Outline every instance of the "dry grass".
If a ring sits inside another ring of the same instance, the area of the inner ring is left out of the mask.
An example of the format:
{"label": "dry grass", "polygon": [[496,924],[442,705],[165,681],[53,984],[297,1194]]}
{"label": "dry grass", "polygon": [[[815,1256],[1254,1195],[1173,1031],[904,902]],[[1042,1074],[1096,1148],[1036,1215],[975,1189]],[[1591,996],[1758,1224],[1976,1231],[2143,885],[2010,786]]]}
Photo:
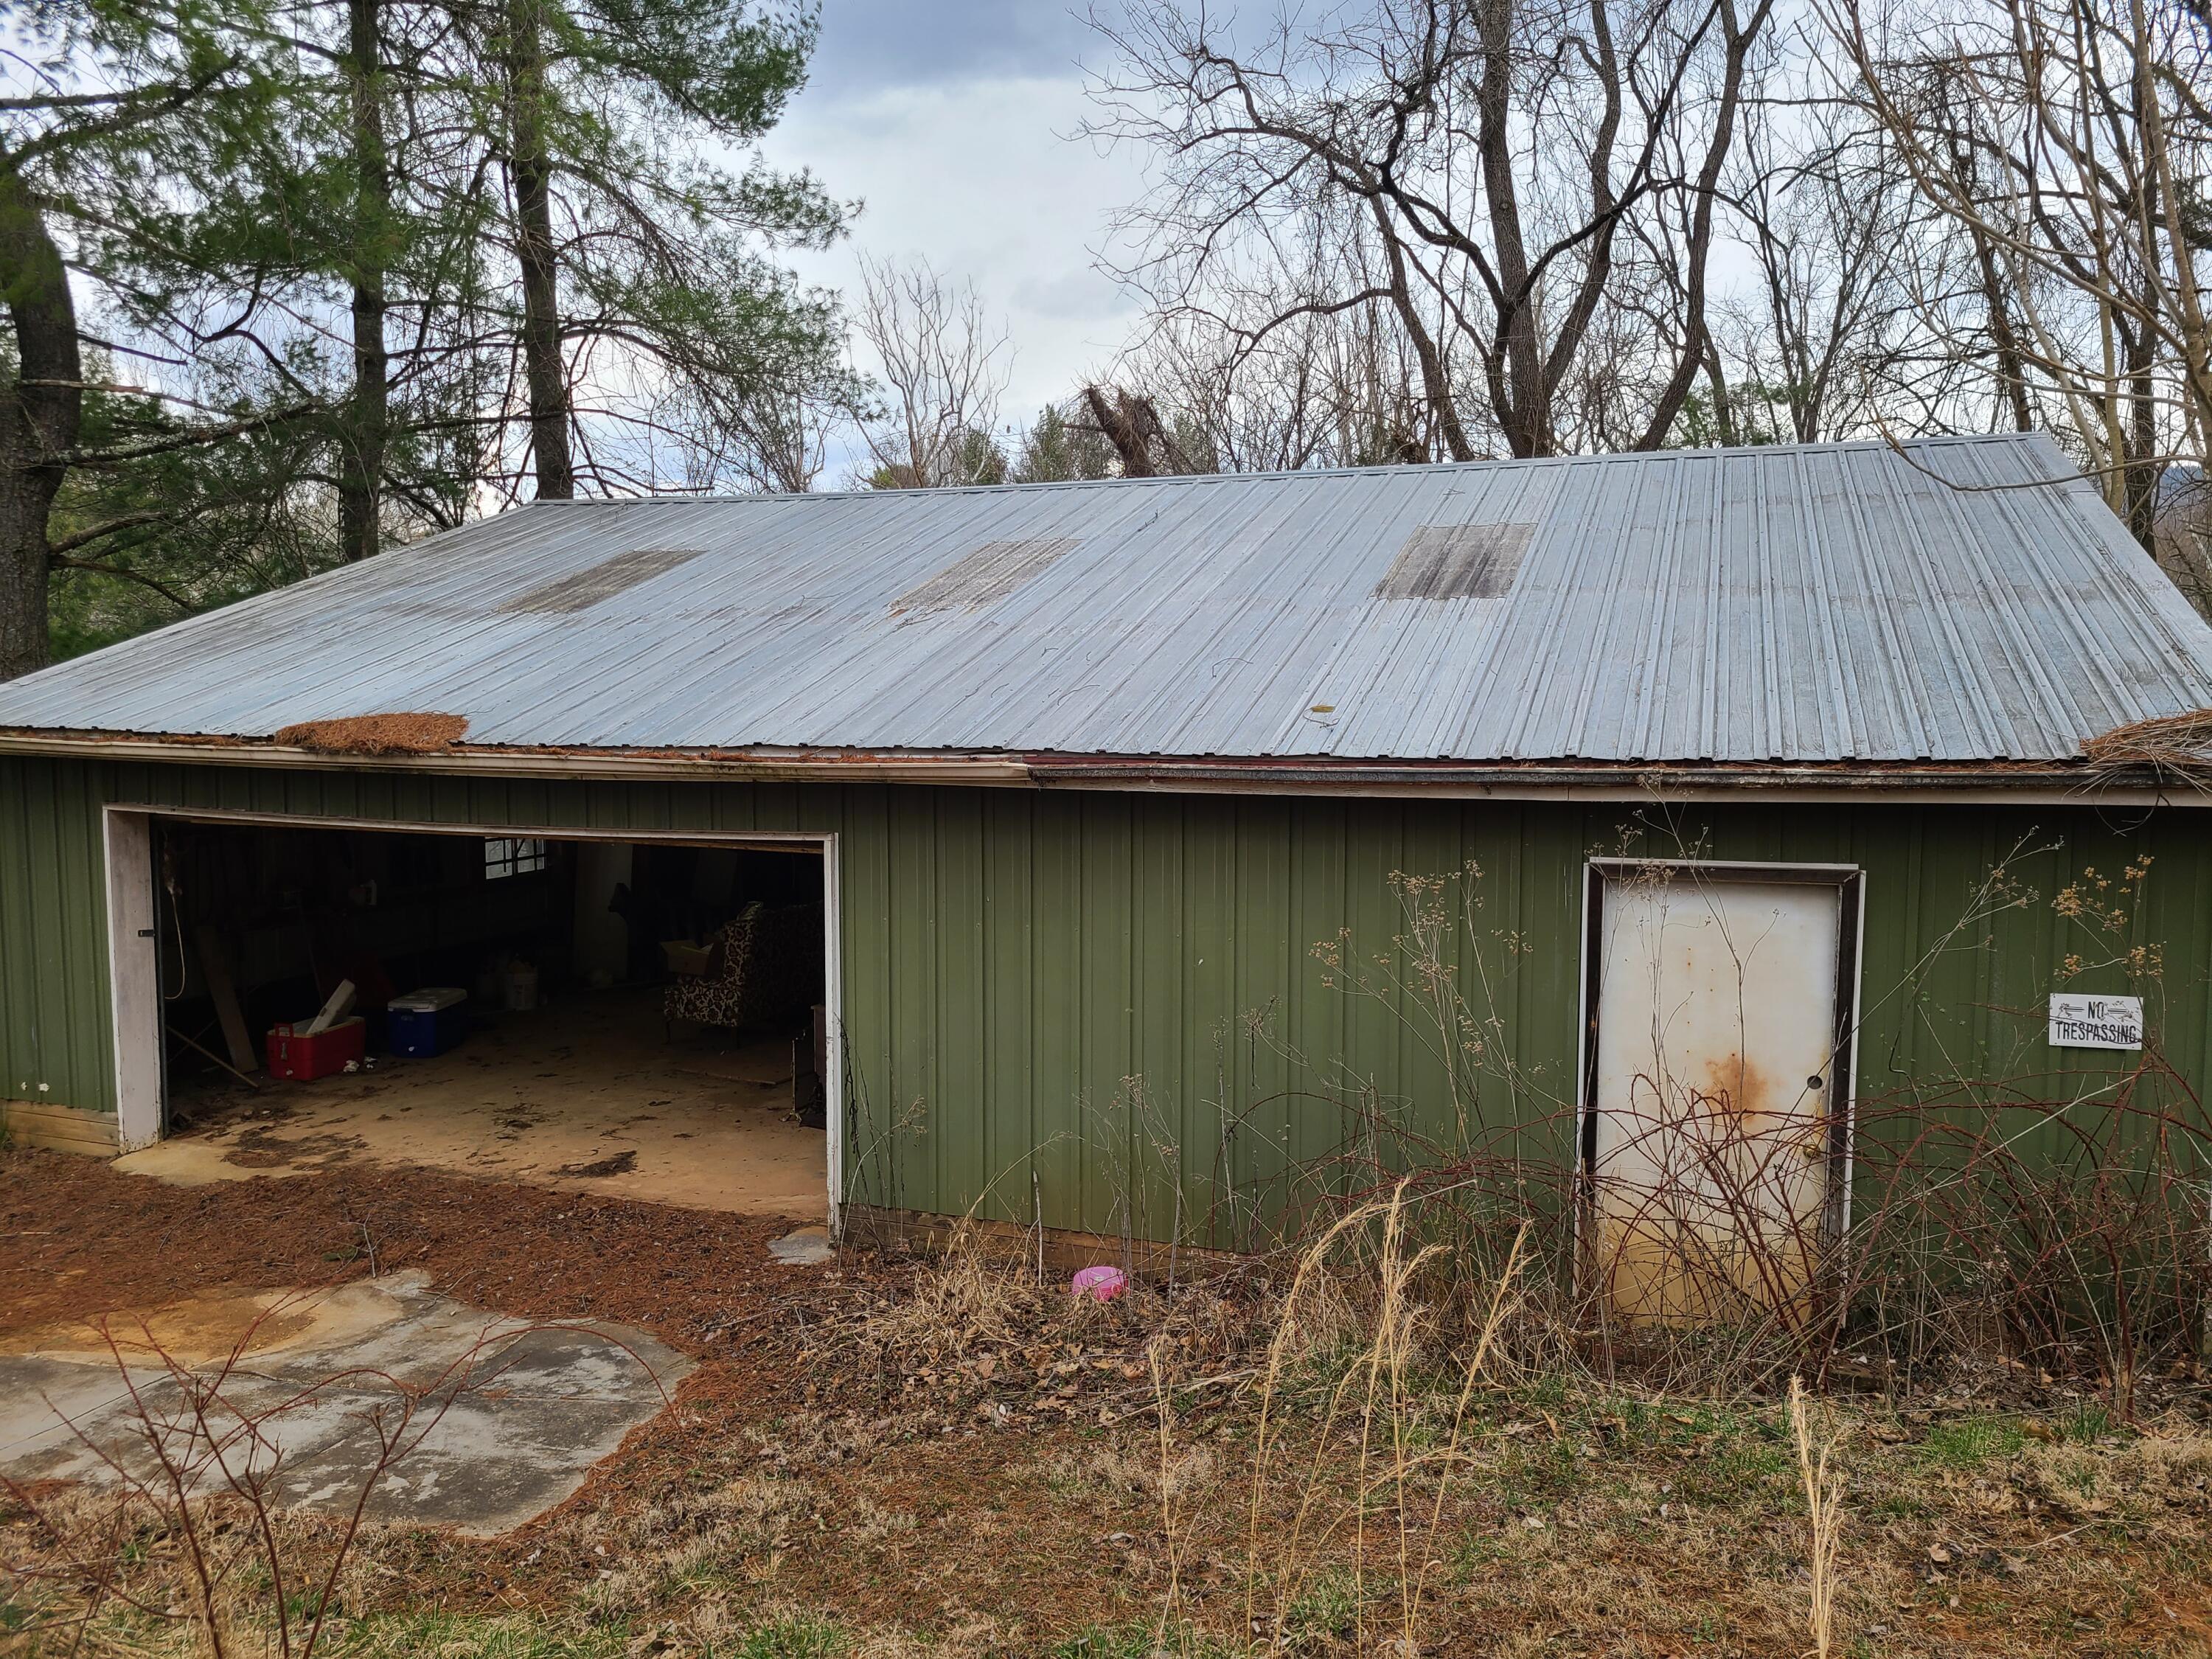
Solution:
{"label": "dry grass", "polygon": [[[1279,1293],[1218,1298],[1242,1316],[1214,1364],[1237,1380],[1229,1402],[1191,1419],[1192,1380],[1168,1375],[1174,1345],[1156,1334],[1141,1350],[1144,1407],[1106,1409],[1105,1439],[1022,1463],[1014,1478],[1046,1487],[1076,1537],[1125,1539],[1150,1592],[1124,1647],[1107,1632],[1083,1652],[1446,1652],[1487,1627],[1487,1650],[1516,1650],[1496,1621],[1544,1616],[1553,1633],[1520,1638],[1528,1652],[1557,1651],[1559,1632],[1605,1632],[1622,1653],[1718,1640],[1722,1650],[1796,1655],[1808,1634],[1815,1654],[2075,1651],[2076,1637],[2111,1629],[2100,1606],[2158,1613],[2178,1640],[2202,1613],[2185,1560],[2206,1560],[2212,1440],[2184,1418],[2167,1419],[2155,1437],[2117,1428],[2093,1407],[2009,1413],[1936,1394],[1917,1407],[1818,1400],[1800,1382],[1786,1402],[1738,1395],[1685,1401],[1511,1360],[1504,1352],[1523,1319],[1522,1240],[1479,1287],[1416,1237],[1404,1189],[1337,1218],[1303,1251],[1270,1264]],[[1027,1341],[1039,1316],[1100,1338],[1099,1312],[1034,1300],[1034,1281],[952,1258],[891,1322],[921,1352],[952,1356],[963,1343],[917,1328],[921,1314]],[[1109,1315],[1142,1324],[1174,1307],[1157,1293]],[[1855,1508],[1836,1455],[1845,1439],[1869,1449],[1854,1459]],[[2192,1651],[2160,1638],[2137,1644],[2144,1652]]]}
{"label": "dry grass", "polygon": [[[1355,1643],[1389,1642],[1407,1655],[1420,1651],[1423,1613],[1444,1512],[1468,1427],[1468,1412],[1516,1286],[1523,1241],[1517,1239],[1469,1344],[1448,1358],[1442,1318],[1419,1298],[1416,1285],[1440,1248],[1411,1239],[1404,1184],[1387,1200],[1341,1216],[1301,1254],[1288,1291],[1278,1308],[1261,1382],[1246,1516],[1246,1626],[1272,1632],[1279,1646],[1302,1626],[1294,1612],[1324,1584],[1332,1571],[1330,1543],[1350,1540],[1350,1596]],[[1434,1431],[1437,1403],[1423,1363],[1433,1358],[1460,1378],[1441,1444]],[[1318,1426],[1295,1458],[1285,1456],[1278,1413],[1304,1407],[1308,1423],[1318,1395]],[[1359,1322],[1339,1255],[1363,1255],[1372,1248],[1368,1315]],[[1295,1398],[1299,1368],[1335,1355],[1334,1384]],[[1287,1509],[1292,1517],[1287,1538],[1273,1535],[1270,1520]],[[1342,1467],[1348,1453],[1356,1474],[1346,1484]],[[1348,1349],[1344,1337],[1355,1330],[1362,1340]]]}
{"label": "dry grass", "polygon": [[1833,1650],[1837,1589],[1836,1572],[1843,1514],[1844,1488],[1840,1474],[1831,1468],[1835,1443],[1832,1423],[1825,1419],[1815,1428],[1815,1411],[1800,1377],[1790,1378],[1789,1411],[1805,1499],[1808,1528],[1808,1565],[1809,1607],[1807,1623],[1817,1659],[1828,1659]]}

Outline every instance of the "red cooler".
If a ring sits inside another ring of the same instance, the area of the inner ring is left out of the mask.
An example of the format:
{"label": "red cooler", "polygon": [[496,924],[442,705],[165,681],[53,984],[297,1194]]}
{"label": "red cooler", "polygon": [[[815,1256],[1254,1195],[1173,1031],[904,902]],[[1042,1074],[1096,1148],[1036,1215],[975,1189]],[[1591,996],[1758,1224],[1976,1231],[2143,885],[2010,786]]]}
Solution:
{"label": "red cooler", "polygon": [[350,1017],[312,1036],[297,1033],[293,1024],[281,1024],[271,1028],[266,1037],[267,1068],[272,1076],[295,1080],[309,1080],[343,1072],[349,1063],[360,1061],[364,1055],[366,1028],[362,1018]]}

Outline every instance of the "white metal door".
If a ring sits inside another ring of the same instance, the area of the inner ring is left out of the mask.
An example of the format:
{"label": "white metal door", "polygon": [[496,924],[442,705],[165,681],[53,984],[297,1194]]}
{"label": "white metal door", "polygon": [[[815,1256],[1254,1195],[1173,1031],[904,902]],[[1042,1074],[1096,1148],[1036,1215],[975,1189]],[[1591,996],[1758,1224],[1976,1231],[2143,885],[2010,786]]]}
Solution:
{"label": "white metal door", "polygon": [[1838,882],[1741,878],[1676,867],[1609,871],[1597,889],[1601,906],[1595,939],[1595,1052],[1589,1074],[1590,1176],[1596,1268],[1615,1308],[1628,1317],[1683,1321],[1727,1316],[1755,1307],[1784,1314],[1799,1304],[1818,1251],[1831,1187],[1832,1097],[1837,1094],[1844,890]]}

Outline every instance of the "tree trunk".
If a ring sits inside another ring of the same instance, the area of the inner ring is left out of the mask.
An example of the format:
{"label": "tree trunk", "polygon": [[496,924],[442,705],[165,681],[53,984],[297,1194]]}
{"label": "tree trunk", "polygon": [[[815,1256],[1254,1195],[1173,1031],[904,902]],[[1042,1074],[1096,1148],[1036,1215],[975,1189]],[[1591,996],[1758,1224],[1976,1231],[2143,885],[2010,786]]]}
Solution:
{"label": "tree trunk", "polygon": [[2035,430],[2033,411],[2030,403],[2022,359],[2008,313],[1995,255],[1989,239],[1977,228],[1972,233],[1995,360],[1995,377],[1999,395],[2008,409],[2015,431],[2025,433]]}
{"label": "tree trunk", "polygon": [[1724,69],[1706,153],[1695,187],[1696,193],[1687,230],[1688,267],[1684,287],[1684,340],[1675,369],[1658,397],[1644,434],[1635,447],[1641,451],[1657,450],[1667,442],[1707,356],[1707,272],[1712,240],[1713,210],[1723,166],[1733,145],[1735,118],[1741,100],[1747,60],[1766,17],[1771,0],[1755,9],[1747,27],[1741,27],[1729,0],[1720,0],[1718,10],[1725,37]]}
{"label": "tree trunk", "polygon": [[2156,398],[2153,371],[2156,344],[2151,325],[2145,321],[2122,329],[2129,383],[2128,454],[2112,459],[2116,464],[2124,460],[2126,522],[2138,543],[2155,557],[2159,485],[2164,469],[2160,459]]}
{"label": "tree trunk", "polygon": [[1742,441],[1736,420],[1733,399],[1722,356],[1712,342],[1710,331],[1704,331],[1703,365],[1711,395],[1716,434],[1722,447],[1734,447]]}
{"label": "tree trunk", "polygon": [[571,499],[574,492],[569,438],[569,402],[562,348],[556,251],[551,223],[550,164],[543,126],[547,90],[546,54],[538,0],[511,0],[509,9],[509,144],[516,216],[516,255],[520,272],[524,313],[522,337],[538,499]]}
{"label": "tree trunk", "polygon": [[1419,314],[1411,291],[1406,264],[1395,231],[1379,197],[1370,197],[1368,201],[1389,270],[1392,304],[1413,346],[1422,380],[1422,394],[1451,461],[1464,462],[1476,459],[1452,397],[1441,354]]}
{"label": "tree trunk", "polygon": [[[2010,414],[2014,430],[2024,433],[2034,430],[2033,411],[2030,402],[2021,354],[2006,302],[2004,285],[1992,240],[1981,224],[1969,222],[1965,225],[1972,244],[1994,360],[1994,392]],[[1951,106],[1954,65],[1943,64],[1937,75],[1948,163],[1957,193],[1969,201],[1980,198],[1979,162]]]}
{"label": "tree trunk", "polygon": [[352,307],[354,382],[350,413],[342,436],[338,501],[342,556],[349,562],[368,558],[380,547],[380,496],[389,422],[386,271],[389,257],[390,186],[384,119],[380,0],[349,0],[349,57],[356,196],[353,240]]}
{"label": "tree trunk", "polygon": [[1083,397],[1096,425],[1114,447],[1121,463],[1123,477],[1150,477],[1157,475],[1151,455],[1148,437],[1134,414],[1127,394],[1117,392],[1111,402],[1097,385],[1085,386]]}
{"label": "tree trunk", "polygon": [[1515,64],[1515,0],[1486,0],[1478,16],[1483,61],[1477,92],[1477,145],[1491,224],[1502,308],[1489,357],[1495,416],[1515,458],[1549,455],[1556,449],[1549,387],[1546,380],[1515,172],[1513,104]]}
{"label": "tree trunk", "polygon": [[4,292],[15,338],[15,380],[0,386],[0,681],[42,667],[48,659],[48,514],[68,469],[62,455],[78,441],[82,407],[81,346],[66,270],[31,191],[5,155],[0,155],[0,292]]}

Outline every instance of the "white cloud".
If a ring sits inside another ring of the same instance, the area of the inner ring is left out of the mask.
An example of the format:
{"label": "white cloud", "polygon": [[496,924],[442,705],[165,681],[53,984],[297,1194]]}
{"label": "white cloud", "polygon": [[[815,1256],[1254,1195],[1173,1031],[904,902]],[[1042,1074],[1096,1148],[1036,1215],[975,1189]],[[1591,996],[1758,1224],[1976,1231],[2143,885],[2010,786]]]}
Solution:
{"label": "white cloud", "polygon": [[[991,312],[1006,319],[1013,347],[1006,414],[1025,422],[1044,402],[1063,398],[1107,365],[1129,337],[1138,317],[1134,301],[1093,268],[1094,251],[1105,245],[1113,213],[1143,193],[1141,158],[1128,152],[1106,154],[1075,134],[1088,112],[1079,73],[1071,64],[1065,74],[982,75],[921,84],[881,86],[840,97],[837,87],[818,74],[772,135],[766,153],[775,166],[809,167],[834,196],[866,201],[849,240],[828,253],[799,255],[792,261],[806,281],[856,291],[859,258],[924,258],[951,278],[974,280]],[[830,478],[841,481],[844,469],[833,462]]]}

